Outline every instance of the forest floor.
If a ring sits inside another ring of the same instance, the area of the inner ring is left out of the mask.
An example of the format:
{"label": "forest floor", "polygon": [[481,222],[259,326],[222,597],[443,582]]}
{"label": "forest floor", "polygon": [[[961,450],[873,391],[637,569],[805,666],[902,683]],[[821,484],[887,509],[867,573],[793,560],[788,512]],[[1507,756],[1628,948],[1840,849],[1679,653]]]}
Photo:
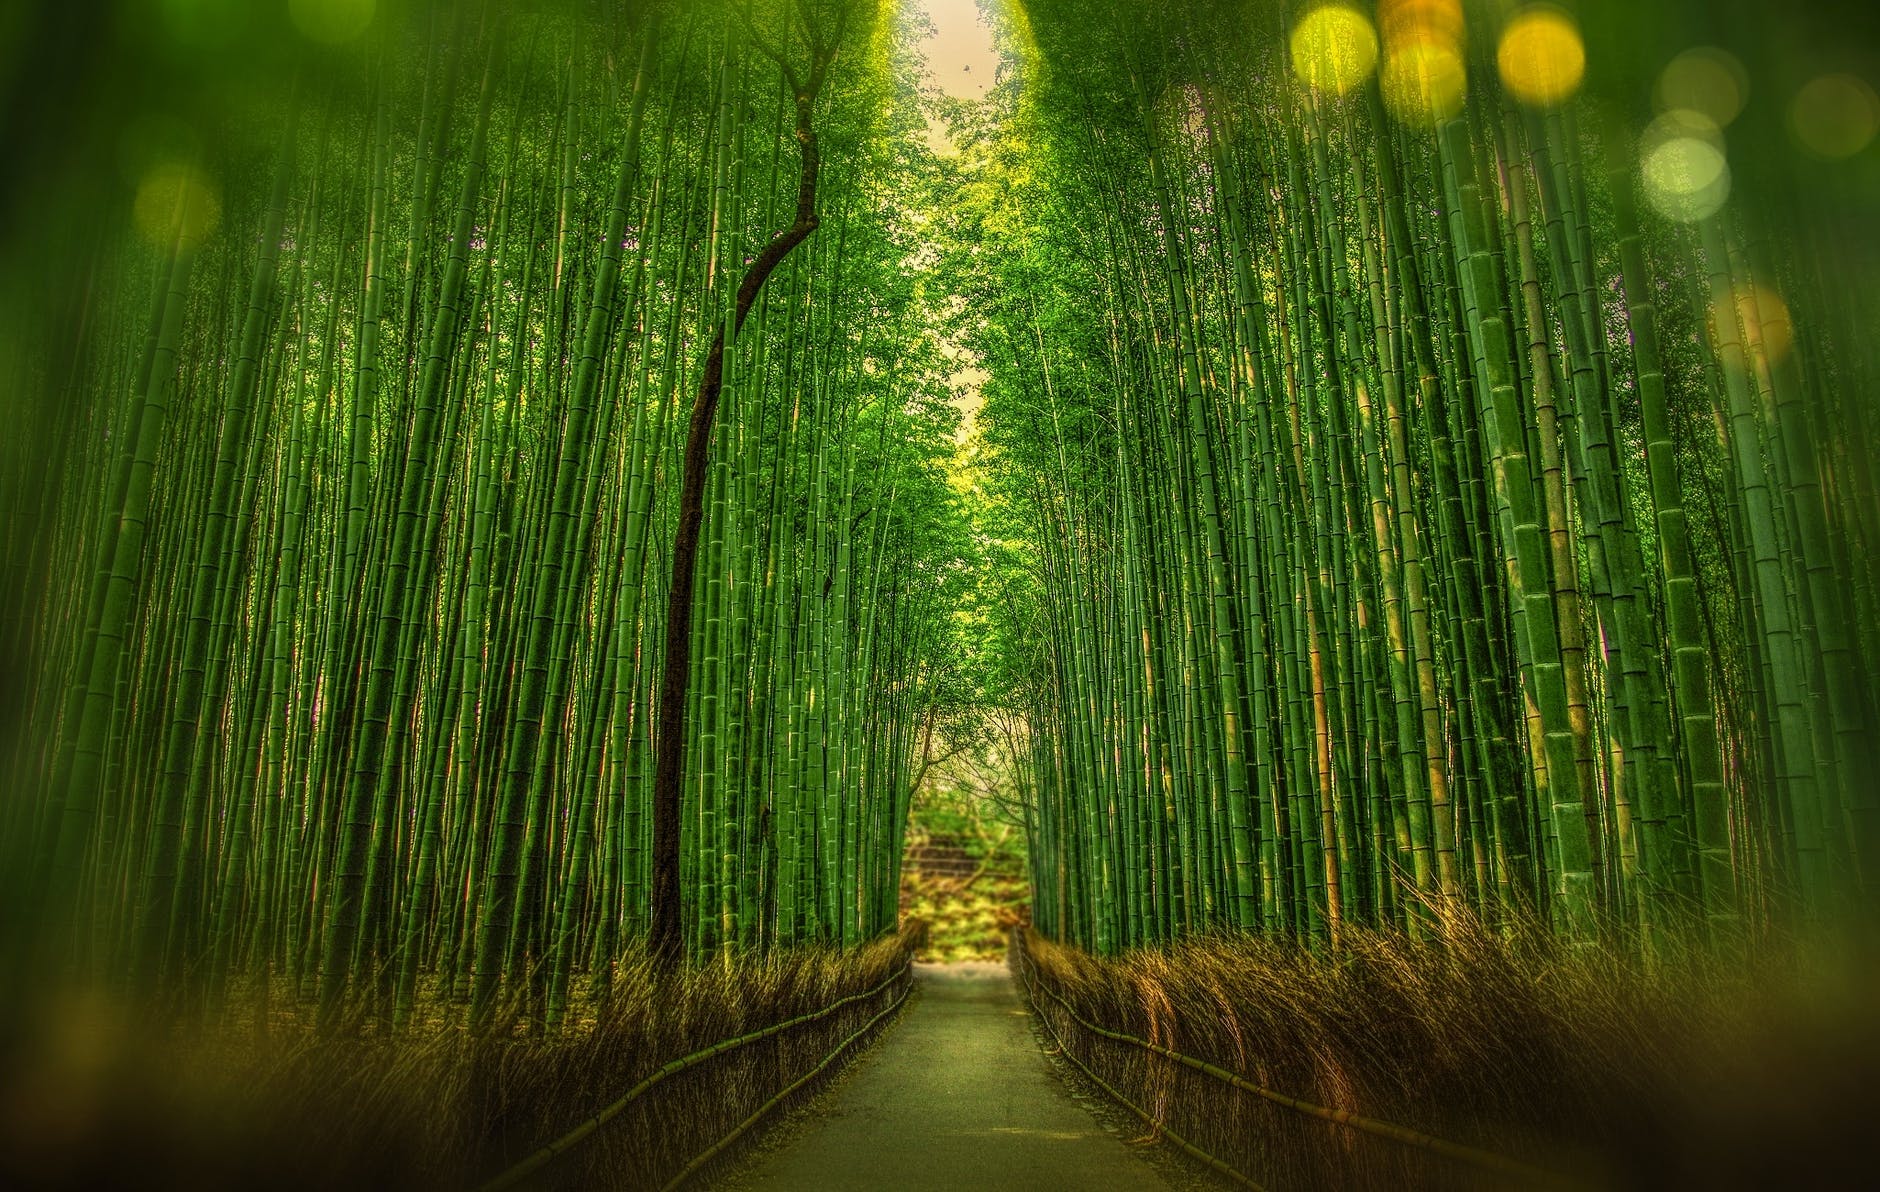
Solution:
{"label": "forest floor", "polygon": [[1100,1119],[1091,1098],[1063,1082],[1033,1036],[1030,1018],[1002,962],[916,964],[917,994],[899,1023],[830,1090],[808,1104],[715,1186],[721,1192],[858,1192],[862,1190],[1087,1189],[1140,1192],[1191,1188],[1193,1177],[1173,1164],[1162,1149],[1130,1146],[1121,1122]]}

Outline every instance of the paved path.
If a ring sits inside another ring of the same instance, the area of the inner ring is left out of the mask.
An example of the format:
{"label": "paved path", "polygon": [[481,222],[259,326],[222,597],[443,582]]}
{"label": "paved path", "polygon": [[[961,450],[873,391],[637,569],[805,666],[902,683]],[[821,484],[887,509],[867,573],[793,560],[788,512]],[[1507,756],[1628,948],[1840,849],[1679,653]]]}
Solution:
{"label": "paved path", "polygon": [[783,1147],[759,1156],[730,1181],[741,1192],[852,1192],[987,1189],[1146,1192],[1170,1188],[1154,1167],[1109,1133],[1069,1093],[1041,1053],[1028,1028],[1027,1015],[1003,965],[916,965],[920,989],[901,1019],[818,1106],[819,1118],[800,1127]]}

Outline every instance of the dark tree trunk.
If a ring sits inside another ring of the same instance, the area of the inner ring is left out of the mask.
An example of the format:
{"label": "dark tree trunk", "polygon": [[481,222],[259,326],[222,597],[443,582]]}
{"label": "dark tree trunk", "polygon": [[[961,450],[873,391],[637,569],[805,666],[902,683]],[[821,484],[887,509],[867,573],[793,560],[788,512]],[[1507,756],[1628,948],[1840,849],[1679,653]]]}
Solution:
{"label": "dark tree trunk", "polygon": [[[672,555],[664,663],[659,696],[652,810],[651,900],[648,949],[658,966],[676,968],[684,955],[680,892],[680,834],[686,746],[685,711],[689,692],[692,614],[697,550],[704,516],[703,500],[712,431],[722,386],[727,333],[721,324],[708,353],[692,413],[684,457],[678,521]],[[795,132],[802,156],[794,222],[772,236],[743,278],[736,295],[730,335],[733,343],[764,284],[782,261],[817,229],[819,221],[815,208],[820,159],[812,112],[841,33],[839,23],[834,37],[823,45],[811,30],[811,68],[807,81],[800,81],[782,54],[760,46],[781,65],[795,101]]]}

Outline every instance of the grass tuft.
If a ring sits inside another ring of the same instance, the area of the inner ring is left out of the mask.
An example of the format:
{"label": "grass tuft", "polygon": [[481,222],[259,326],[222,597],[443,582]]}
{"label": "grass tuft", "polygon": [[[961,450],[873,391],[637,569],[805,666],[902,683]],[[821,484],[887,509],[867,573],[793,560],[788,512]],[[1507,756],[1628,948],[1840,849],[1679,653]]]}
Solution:
{"label": "grass tuft", "polygon": [[[1034,976],[1093,1022],[1217,1065],[1276,1092],[1385,1121],[1566,1174],[1592,1187],[1845,1187],[1842,1173],[1868,1163],[1871,1103],[1859,1090],[1880,1087],[1880,1033],[1871,1010],[1878,969],[1795,950],[1748,965],[1693,955],[1662,956],[1651,966],[1603,950],[1573,949],[1532,924],[1495,931],[1465,912],[1448,909],[1430,940],[1346,927],[1337,955],[1252,936],[1211,937],[1107,960],[1028,934],[1024,945]],[[1151,1052],[1083,1030],[1041,993],[1036,1004],[1080,1060],[1161,1123],[1265,1186],[1281,1189],[1519,1187],[1459,1162],[1282,1107]]]}
{"label": "grass tuft", "polygon": [[[643,959],[623,963],[605,992],[592,991],[565,1025],[548,1029],[516,1008],[482,1033],[467,1032],[447,1005],[426,1006],[413,1030],[323,1038],[313,1032],[311,1005],[275,1013],[264,1035],[248,1025],[155,1029],[144,1016],[100,997],[49,999],[36,1030],[17,1032],[0,1058],[0,1186],[19,1188],[463,1188],[475,1186],[573,1128],[670,1060],[878,986],[906,962],[919,938],[915,927],[855,950],[804,949],[661,977]],[[708,1061],[659,1083],[545,1172],[531,1187],[657,1187],[898,997],[898,984],[821,1019]],[[739,1145],[714,1160],[714,1168],[742,1150]]]}

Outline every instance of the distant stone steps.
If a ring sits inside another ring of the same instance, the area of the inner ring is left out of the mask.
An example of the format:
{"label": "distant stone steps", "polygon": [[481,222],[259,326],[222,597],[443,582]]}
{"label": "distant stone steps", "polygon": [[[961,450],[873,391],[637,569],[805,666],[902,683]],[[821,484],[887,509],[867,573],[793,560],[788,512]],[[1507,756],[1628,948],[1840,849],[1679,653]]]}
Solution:
{"label": "distant stone steps", "polygon": [[[925,877],[967,878],[980,871],[982,860],[971,855],[959,838],[941,834],[935,834],[909,844],[903,863],[903,872]],[[997,857],[984,867],[988,876],[1013,877],[1023,875],[1022,861],[1014,857]]]}

